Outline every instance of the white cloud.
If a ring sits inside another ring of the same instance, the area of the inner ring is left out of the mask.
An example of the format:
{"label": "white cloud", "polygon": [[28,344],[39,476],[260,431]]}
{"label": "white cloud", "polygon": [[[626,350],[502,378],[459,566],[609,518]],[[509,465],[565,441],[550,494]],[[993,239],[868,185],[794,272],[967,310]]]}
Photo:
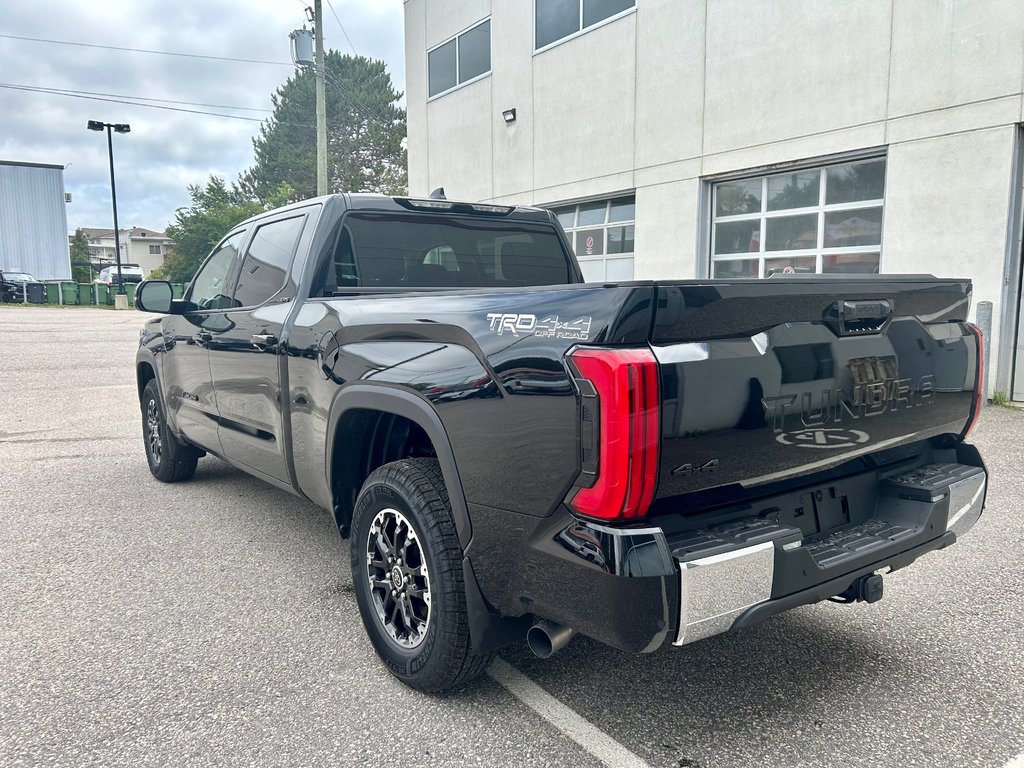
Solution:
{"label": "white cloud", "polygon": [[[187,184],[202,184],[211,173],[233,180],[252,163],[252,141],[260,123],[0,88],[0,160],[66,164],[65,183],[74,200],[68,208],[68,226],[110,227],[111,212],[105,135],[85,130],[88,119],[131,123],[131,134],[114,136],[119,221],[123,226],[166,227],[176,208],[188,203]],[[289,61],[288,33],[305,22],[304,0],[219,0],[207,2],[166,3],[155,0],[111,0],[103,4],[56,0],[43,7],[32,3],[5,3],[2,34],[96,44],[285,62]],[[224,62],[41,43],[0,38],[0,82],[5,83],[269,109],[271,93],[292,73],[290,66]],[[402,0],[330,0],[359,54],[385,60],[398,90],[405,91]],[[326,46],[350,53],[351,49],[326,2],[324,3]],[[262,118],[266,113],[234,112],[241,116]],[[185,109],[228,111],[211,108],[181,106]]]}

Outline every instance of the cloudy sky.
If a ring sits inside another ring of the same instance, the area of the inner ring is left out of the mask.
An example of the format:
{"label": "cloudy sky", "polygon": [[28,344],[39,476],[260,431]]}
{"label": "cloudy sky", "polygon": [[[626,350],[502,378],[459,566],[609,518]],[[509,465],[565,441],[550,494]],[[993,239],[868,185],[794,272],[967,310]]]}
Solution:
{"label": "cloudy sky", "polygon": [[[305,0],[187,0],[171,3],[154,0],[108,0],[102,3],[57,0],[47,3],[3,2],[0,11],[0,35],[277,62],[266,64],[219,61],[36,42],[0,37],[0,84],[202,103],[220,107],[165,104],[180,109],[214,112],[261,119],[269,114],[271,92],[291,74],[288,33],[303,24]],[[258,132],[259,122],[16,90],[0,86],[0,160],[64,164],[66,190],[74,196],[68,209],[68,226],[112,227],[105,134],[86,130],[88,119],[131,124],[131,134],[114,137],[119,225],[164,229],[176,209],[188,203],[187,184],[202,184],[213,173],[234,181],[252,162],[252,137]],[[405,91],[402,0],[330,0],[358,54],[385,60],[398,90]],[[327,47],[349,52],[353,51],[325,0],[324,32]]]}

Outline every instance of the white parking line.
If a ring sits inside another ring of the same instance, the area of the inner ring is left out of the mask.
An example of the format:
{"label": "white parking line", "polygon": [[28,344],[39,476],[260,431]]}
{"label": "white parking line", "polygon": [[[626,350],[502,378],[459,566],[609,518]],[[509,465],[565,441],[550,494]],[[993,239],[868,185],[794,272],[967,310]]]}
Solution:
{"label": "white parking line", "polygon": [[527,706],[588,752],[607,765],[626,768],[651,768],[648,764],[628,749],[545,691],[542,687],[501,659],[495,659],[487,671],[491,677]]}
{"label": "white parking line", "polygon": [[1011,759],[1003,768],[1024,768],[1024,751],[1022,753]]}

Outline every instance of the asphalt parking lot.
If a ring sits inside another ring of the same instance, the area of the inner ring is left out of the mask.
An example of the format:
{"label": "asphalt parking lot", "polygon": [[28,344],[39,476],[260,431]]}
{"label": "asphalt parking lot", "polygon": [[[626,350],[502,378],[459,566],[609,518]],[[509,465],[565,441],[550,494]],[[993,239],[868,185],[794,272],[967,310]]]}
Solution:
{"label": "asphalt parking lot", "polygon": [[[581,637],[553,659],[541,662],[520,648],[501,653],[504,664],[471,688],[443,698],[408,691],[385,671],[365,639],[351,588],[347,549],[325,513],[211,458],[202,460],[195,481],[171,487],[150,478],[143,451],[132,361],[143,314],[90,309],[0,308],[0,765],[445,765],[590,766],[632,755],[649,766],[1003,766],[1024,751],[1024,509],[1020,493],[1024,450],[1024,412],[988,407],[974,438],[992,471],[987,512],[967,539],[886,578],[886,598],[874,605],[818,605],[798,609],[748,631],[646,656],[628,656]],[[495,677],[526,691],[517,699]]]}

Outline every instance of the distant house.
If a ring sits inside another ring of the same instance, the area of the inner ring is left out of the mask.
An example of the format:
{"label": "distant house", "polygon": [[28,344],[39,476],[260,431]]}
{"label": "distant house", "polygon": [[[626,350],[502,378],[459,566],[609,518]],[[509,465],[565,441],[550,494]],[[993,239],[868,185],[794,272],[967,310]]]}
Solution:
{"label": "distant house", "polygon": [[[120,231],[121,258],[123,263],[139,264],[146,276],[163,264],[171,242],[162,231],[137,227]],[[115,262],[115,241],[113,229],[82,227],[89,244],[90,261],[98,270]]]}

